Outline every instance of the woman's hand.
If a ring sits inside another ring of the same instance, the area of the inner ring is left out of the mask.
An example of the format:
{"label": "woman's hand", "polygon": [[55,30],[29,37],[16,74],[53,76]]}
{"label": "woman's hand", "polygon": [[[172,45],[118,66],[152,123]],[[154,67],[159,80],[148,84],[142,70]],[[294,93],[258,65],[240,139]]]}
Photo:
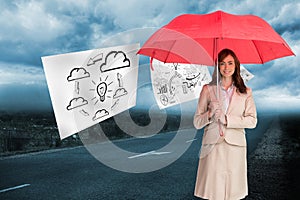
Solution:
{"label": "woman's hand", "polygon": [[221,109],[218,109],[215,111],[214,118],[217,122],[219,119],[220,121],[223,125],[227,125],[227,121],[226,116]]}
{"label": "woman's hand", "polygon": [[212,118],[214,115],[216,111],[216,110],[220,109],[220,105],[219,101],[211,101],[208,106],[209,110],[209,118]]}

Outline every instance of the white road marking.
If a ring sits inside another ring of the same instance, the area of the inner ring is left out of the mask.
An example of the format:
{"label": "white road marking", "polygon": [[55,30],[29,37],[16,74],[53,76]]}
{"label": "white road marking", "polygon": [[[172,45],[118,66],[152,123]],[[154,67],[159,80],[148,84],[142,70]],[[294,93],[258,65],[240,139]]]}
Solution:
{"label": "white road marking", "polygon": [[152,154],[154,151],[149,151],[151,152],[147,152],[145,153],[139,154],[132,156],[128,157],[129,159],[134,158],[140,157]]}
{"label": "white road marking", "polygon": [[189,143],[194,141],[198,139],[194,139],[186,141],[186,143]]}
{"label": "white road marking", "polygon": [[130,159],[144,156],[151,155],[159,155],[171,153],[172,152],[163,152],[149,151],[151,152],[147,152],[140,154],[138,154],[133,156],[127,157]]}
{"label": "white road marking", "polygon": [[19,189],[25,187],[30,186],[30,184],[24,184],[22,185],[21,185],[13,187],[0,190],[0,193],[2,193],[13,190]]}
{"label": "white road marking", "polygon": [[155,151],[152,153],[150,154],[157,155],[168,154],[172,152],[155,152]]}

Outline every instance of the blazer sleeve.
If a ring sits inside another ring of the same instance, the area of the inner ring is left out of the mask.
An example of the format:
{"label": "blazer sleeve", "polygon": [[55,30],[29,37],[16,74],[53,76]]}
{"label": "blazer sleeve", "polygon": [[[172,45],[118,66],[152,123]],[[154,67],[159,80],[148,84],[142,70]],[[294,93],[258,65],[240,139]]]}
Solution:
{"label": "blazer sleeve", "polygon": [[194,126],[196,129],[200,129],[204,127],[208,124],[212,122],[209,120],[208,111],[209,96],[208,85],[204,85],[200,94],[199,100],[198,101],[197,108],[195,113],[193,122]]}
{"label": "blazer sleeve", "polygon": [[256,108],[252,93],[252,90],[249,88],[247,91],[247,97],[245,103],[245,107],[243,112],[241,116],[234,115],[230,115],[226,116],[227,118],[227,128],[255,128],[257,123],[257,115]]}

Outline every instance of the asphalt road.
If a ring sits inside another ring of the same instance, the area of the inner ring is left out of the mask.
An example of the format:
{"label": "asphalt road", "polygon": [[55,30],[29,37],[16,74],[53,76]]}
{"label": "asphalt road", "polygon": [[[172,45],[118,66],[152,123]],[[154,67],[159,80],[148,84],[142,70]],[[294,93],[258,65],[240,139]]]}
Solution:
{"label": "asphalt road", "polygon": [[[198,131],[193,141],[187,139],[181,143],[191,144],[183,154],[171,164],[161,169],[146,173],[128,173],[113,169],[103,164],[92,155],[84,146],[59,150],[42,152],[0,159],[0,199],[119,199],[194,199],[198,199],[193,196],[194,186],[198,162],[198,154],[200,147],[202,132]],[[115,145],[123,149],[138,152],[132,156],[124,158],[123,162],[129,163],[138,160],[144,159],[144,163],[164,162],[165,158],[175,157],[177,144],[179,149],[180,143],[176,143],[173,151],[166,151],[156,150],[171,142],[176,133],[171,133],[161,134],[145,139],[127,139],[114,142]],[[269,127],[272,117],[262,117],[262,123],[259,123],[257,128],[251,131],[247,134],[248,140],[248,152],[251,153],[255,148],[264,131]],[[118,157],[114,154],[106,153],[106,157],[110,157],[111,161],[116,161]],[[195,131],[196,130],[186,130],[186,133]]]}

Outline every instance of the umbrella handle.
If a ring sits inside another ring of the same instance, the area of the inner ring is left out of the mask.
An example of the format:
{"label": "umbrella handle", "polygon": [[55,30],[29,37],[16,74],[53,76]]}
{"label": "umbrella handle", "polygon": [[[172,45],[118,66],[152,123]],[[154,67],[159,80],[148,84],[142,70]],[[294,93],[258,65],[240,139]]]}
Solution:
{"label": "umbrella handle", "polygon": [[215,63],[215,68],[217,69],[214,69],[218,71],[216,73],[217,77],[217,99],[218,101],[220,96],[219,93],[219,76],[218,61],[219,63],[218,58],[218,39],[220,38],[215,38],[214,41],[214,49],[213,56],[213,60]]}

